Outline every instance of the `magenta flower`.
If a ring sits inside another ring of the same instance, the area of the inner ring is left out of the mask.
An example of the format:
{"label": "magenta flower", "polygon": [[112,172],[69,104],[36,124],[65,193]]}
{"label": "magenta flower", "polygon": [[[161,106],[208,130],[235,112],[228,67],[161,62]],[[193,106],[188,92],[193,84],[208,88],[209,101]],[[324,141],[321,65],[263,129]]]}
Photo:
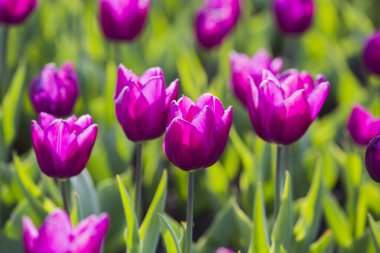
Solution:
{"label": "magenta flower", "polygon": [[246,98],[246,94],[247,88],[250,84],[249,76],[252,78],[256,86],[260,85],[262,80],[262,71],[265,69],[269,70],[275,75],[279,74],[282,71],[283,63],[282,59],[278,57],[273,59],[264,49],[260,49],[250,59],[247,55],[234,52],[230,55],[231,77],[230,85],[232,90],[234,94],[241,102],[245,106],[247,106]]}
{"label": "magenta flower", "polygon": [[274,0],[273,6],[273,10],[277,25],[282,32],[286,33],[295,34],[299,34],[304,32],[310,27],[314,15],[315,5],[313,0]]}
{"label": "magenta flower", "polygon": [[368,173],[373,180],[377,182],[380,182],[380,135],[371,140],[367,147],[365,157],[366,166]]}
{"label": "magenta flower", "polygon": [[111,40],[122,41],[130,41],[139,35],[144,26],[149,9],[150,5],[150,0],[130,0],[126,1],[116,0],[100,0],[99,7],[99,21],[103,32],[106,37]]}
{"label": "magenta flower", "polygon": [[25,21],[36,7],[39,1],[35,0],[0,0],[0,23],[2,23],[8,25],[16,25],[20,24]]}
{"label": "magenta flower", "polygon": [[233,28],[237,21],[240,15],[240,4],[239,0],[206,0],[197,12],[195,19],[195,25],[196,37],[199,44],[206,48],[211,48],[220,44],[224,38],[228,35]]}
{"label": "magenta flower", "polygon": [[234,251],[230,249],[222,247],[218,248],[215,252],[216,253],[234,253]]}
{"label": "magenta flower", "polygon": [[65,120],[57,119],[51,115],[40,112],[38,122],[32,121],[31,129],[32,141],[33,147],[41,170],[48,176],[56,178],[68,178],[78,175],[85,167],[87,163],[96,139],[98,128],[94,123],[90,115],[84,115],[77,119],[74,115]]}
{"label": "magenta flower", "polygon": [[380,118],[374,118],[368,110],[359,105],[355,105],[353,108],[347,124],[347,128],[353,140],[359,145],[367,145],[375,137],[380,134]]}
{"label": "magenta flower", "polygon": [[62,210],[59,209],[48,215],[41,227],[37,230],[32,221],[27,217],[23,217],[23,240],[25,253],[100,253],[101,249],[109,224],[109,218],[107,214],[102,214],[98,217],[93,215],[80,222],[74,229],[67,214]]}
{"label": "magenta flower", "polygon": [[66,62],[59,70],[54,63],[47,64],[38,77],[34,79],[30,87],[30,91],[29,93],[31,101],[37,113],[44,112],[60,117],[69,115],[72,111],[79,93],[78,84],[78,79],[74,67],[70,62]]}
{"label": "magenta flower", "polygon": [[317,115],[325,101],[329,92],[329,83],[323,76],[318,76],[315,85],[313,79],[307,72],[299,72],[292,70],[285,72],[278,80],[270,71],[263,70],[263,80],[259,87],[253,84],[253,80],[247,91],[248,110],[253,127],[257,135],[266,141],[286,145],[294,142],[301,138]]}
{"label": "magenta flower", "polygon": [[180,99],[171,103],[168,119],[168,125],[166,129],[166,134],[163,145],[164,150],[169,160],[178,167],[186,171],[208,167],[214,164],[220,157],[224,150],[232,123],[233,111],[231,106],[225,111],[222,104],[218,98],[209,94],[203,94],[195,103],[190,99],[184,96]]}
{"label": "magenta flower", "polygon": [[138,77],[130,70],[127,69],[121,64],[118,69],[118,74],[116,92],[114,97],[115,103],[116,116],[126,135],[131,141],[138,142],[153,139],[162,135],[165,130],[170,102],[178,97],[178,80],[173,81],[168,88],[165,89],[165,81],[163,71],[158,67],[149,69],[142,75]]}
{"label": "magenta flower", "polygon": [[363,58],[364,64],[368,70],[378,75],[380,75],[380,31],[378,31],[378,32],[368,38],[364,46],[363,54]]}

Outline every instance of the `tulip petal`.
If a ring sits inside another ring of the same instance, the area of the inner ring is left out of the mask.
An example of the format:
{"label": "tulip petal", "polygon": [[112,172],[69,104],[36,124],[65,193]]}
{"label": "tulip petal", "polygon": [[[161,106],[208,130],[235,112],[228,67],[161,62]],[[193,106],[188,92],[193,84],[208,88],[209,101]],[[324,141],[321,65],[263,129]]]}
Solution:
{"label": "tulip petal", "polygon": [[47,129],[48,126],[56,120],[57,119],[53,116],[47,113],[41,112],[39,115],[38,121],[38,125],[44,130]]}
{"label": "tulip petal", "polygon": [[[191,121],[195,115],[199,113],[200,110],[193,101],[189,98],[185,96],[182,96],[178,101],[179,108],[181,112],[182,116],[182,118],[187,120],[191,122]],[[191,115],[189,115],[191,117],[188,117],[188,116],[191,107],[193,107]]]}
{"label": "tulip petal", "polygon": [[166,95],[165,104],[167,108],[173,100],[177,99],[178,95],[178,85],[179,81],[180,80],[176,79],[166,88]]}
{"label": "tulip petal", "polygon": [[311,119],[314,120],[317,116],[323,105],[329,93],[330,87],[330,86],[329,82],[323,82],[315,87],[313,91],[309,94],[308,99],[310,110]]}
{"label": "tulip petal", "polygon": [[78,118],[73,125],[73,129],[78,132],[79,135],[82,132],[91,125],[93,124],[93,120],[91,116],[87,114]]}
{"label": "tulip petal", "polygon": [[83,131],[78,137],[77,141],[78,145],[78,149],[76,152],[80,153],[76,164],[72,169],[71,176],[75,176],[81,173],[81,172],[85,167],[88,161],[96,140],[97,135],[98,131],[98,127],[95,123]]}
{"label": "tulip petal", "polygon": [[144,85],[148,83],[153,77],[157,77],[163,80],[163,83],[165,83],[164,78],[164,74],[161,68],[159,67],[153,67],[148,69],[140,76],[139,81],[142,85]]}
{"label": "tulip petal", "polygon": [[24,217],[23,220],[23,241],[25,252],[26,253],[35,253],[35,248],[36,240],[38,237],[38,231],[35,227],[33,223],[30,218],[26,217]]}
{"label": "tulip petal", "polygon": [[120,64],[118,68],[117,79],[116,87],[116,91],[114,97],[115,99],[118,98],[121,92],[125,86],[129,86],[131,82],[135,82],[139,79],[138,78],[131,70],[127,69],[124,65]]}
{"label": "tulip petal", "polygon": [[222,117],[224,113],[224,109],[222,104],[218,98],[209,93],[206,93],[199,97],[196,103],[198,107],[202,108],[206,106],[209,106],[212,110],[214,113],[216,118],[220,118]]}

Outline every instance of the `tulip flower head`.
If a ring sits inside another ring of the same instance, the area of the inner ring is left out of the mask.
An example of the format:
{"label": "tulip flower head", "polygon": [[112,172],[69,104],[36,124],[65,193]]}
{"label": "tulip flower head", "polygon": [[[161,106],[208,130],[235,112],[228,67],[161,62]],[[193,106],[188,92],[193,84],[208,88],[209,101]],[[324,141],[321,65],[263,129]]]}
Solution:
{"label": "tulip flower head", "polygon": [[44,174],[51,177],[63,179],[78,175],[85,167],[87,163],[96,139],[98,128],[94,123],[90,115],[85,115],[78,118],[72,116],[65,120],[55,118],[54,116],[40,112],[38,122],[32,120],[31,130],[32,142],[39,166]]}
{"label": "tulip flower head", "polygon": [[252,84],[248,87],[247,96],[249,115],[254,129],[257,135],[266,141],[286,145],[293,143],[302,137],[310,125],[317,116],[328,95],[330,86],[323,76],[318,76],[315,84],[312,77],[308,73],[291,70],[282,74],[280,78],[276,78],[270,71],[264,70],[261,84],[257,87],[251,78]]}
{"label": "tulip flower head", "polygon": [[168,88],[165,87],[165,81],[163,71],[158,67],[148,69],[144,74],[139,77],[135,75],[132,71],[127,69],[123,65],[119,65],[118,72],[116,92],[114,97],[115,101],[115,109],[117,118],[127,137],[134,142],[144,141],[156,138],[162,135],[165,130],[170,102],[178,97],[178,80],[173,81]]}
{"label": "tulip flower head", "polygon": [[378,31],[378,32],[368,38],[364,46],[363,54],[363,58],[364,64],[368,70],[378,75],[380,75],[380,31]]}
{"label": "tulip flower head", "polygon": [[23,238],[24,248],[26,253],[56,253],[60,252],[81,253],[100,253],[101,249],[109,224],[109,218],[107,214],[102,214],[98,216],[91,215],[82,221],[74,228],[67,214],[62,210],[58,209],[49,215],[39,229],[36,228],[30,218],[26,217],[23,218]]}
{"label": "tulip flower head", "polygon": [[209,94],[204,94],[195,102],[184,96],[180,100],[171,102],[168,119],[168,125],[166,129],[166,134],[163,145],[164,150],[169,160],[175,165],[181,169],[186,171],[208,167],[212,165],[219,159],[223,152],[227,142],[229,133],[232,123],[233,111],[231,106],[225,111],[222,104],[218,98]]}
{"label": "tulip flower head", "polygon": [[0,24],[2,23],[6,25],[17,25],[22,23],[26,20],[36,7],[39,1],[35,0],[0,0]]}
{"label": "tulip flower head", "polygon": [[228,35],[233,28],[237,21],[240,15],[240,0],[205,0],[204,4],[200,8],[197,12],[195,19],[195,25],[196,37],[199,44],[206,48],[211,48],[220,44],[224,38]]}
{"label": "tulip flower head", "polygon": [[352,111],[347,124],[347,128],[353,140],[359,145],[367,145],[375,137],[380,134],[380,118],[374,118],[368,110],[359,105],[355,105]]}
{"label": "tulip flower head", "polygon": [[29,93],[31,101],[37,113],[44,112],[51,114],[57,117],[63,117],[71,114],[79,93],[78,80],[74,67],[70,62],[66,62],[60,69],[57,69],[55,64],[51,63],[46,65],[39,76],[33,80],[32,84],[31,84]]}
{"label": "tulip flower head", "polygon": [[120,41],[131,41],[137,37],[143,29],[149,9],[150,5],[150,0],[100,0],[99,7],[99,21],[103,32],[106,37],[111,40]]}
{"label": "tulip flower head", "polygon": [[234,52],[230,55],[231,77],[230,85],[232,90],[234,94],[240,101],[244,106],[247,106],[246,95],[247,88],[250,84],[250,80],[248,76],[252,78],[256,86],[260,86],[262,79],[262,71],[265,69],[270,70],[274,75],[278,75],[282,70],[283,64],[283,60],[278,57],[273,59],[264,49],[259,49],[256,53],[251,59],[247,55]]}
{"label": "tulip flower head", "polygon": [[367,170],[372,179],[377,182],[380,182],[380,135],[371,140],[371,141],[368,145],[366,151],[365,159],[366,165]]}
{"label": "tulip flower head", "polygon": [[314,0],[274,0],[273,6],[273,10],[277,25],[282,32],[292,34],[300,34],[306,31],[310,27],[314,15],[315,5]]}

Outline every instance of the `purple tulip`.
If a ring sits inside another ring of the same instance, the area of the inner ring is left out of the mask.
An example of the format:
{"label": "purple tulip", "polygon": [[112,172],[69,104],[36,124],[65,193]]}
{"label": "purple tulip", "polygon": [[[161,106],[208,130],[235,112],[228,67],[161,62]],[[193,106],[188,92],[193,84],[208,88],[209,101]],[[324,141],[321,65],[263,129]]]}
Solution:
{"label": "purple tulip", "polygon": [[67,214],[62,210],[58,209],[49,215],[39,229],[37,230],[32,221],[27,217],[23,217],[23,238],[25,253],[100,253],[101,251],[102,244],[109,226],[109,218],[107,214],[102,214],[98,216],[93,215],[80,222],[74,229]]}
{"label": "purple tulip", "polygon": [[233,253],[235,252],[230,249],[222,247],[221,247],[219,248],[214,252],[217,253]]}
{"label": "purple tulip", "polygon": [[222,104],[218,98],[209,94],[203,94],[195,103],[190,99],[184,96],[178,101],[173,101],[170,107],[168,119],[168,125],[166,129],[166,134],[163,145],[164,150],[169,160],[178,167],[186,171],[208,167],[214,164],[221,156],[224,150],[232,123],[233,111],[231,106],[225,111]]}
{"label": "purple tulip", "polygon": [[311,25],[315,9],[315,5],[313,0],[274,0],[273,9],[277,25],[282,32],[286,33],[295,34],[299,34],[305,32]]}
{"label": "purple tulip", "polygon": [[247,106],[246,95],[247,88],[250,84],[249,76],[252,78],[256,86],[260,85],[262,78],[262,71],[266,69],[270,70],[273,74],[277,75],[281,72],[283,65],[282,59],[278,57],[273,59],[264,49],[259,49],[256,53],[251,59],[247,55],[234,52],[230,55],[231,77],[230,85],[232,90],[234,94],[241,102],[245,106]]}
{"label": "purple tulip", "polygon": [[16,25],[20,24],[25,21],[32,12],[36,7],[39,1],[35,0],[0,0],[0,23],[2,23],[8,25]]}
{"label": "purple tulip", "polygon": [[323,76],[318,76],[315,85],[313,79],[307,72],[298,72],[295,70],[291,70],[282,74],[278,80],[269,70],[263,70],[263,80],[259,87],[253,84],[253,80],[251,79],[252,84],[248,88],[247,93],[248,109],[252,125],[257,135],[266,141],[285,145],[293,143],[302,137],[312,122],[317,116],[328,95],[330,86]]}
{"label": "purple tulip", "polygon": [[380,30],[376,33],[368,38],[365,44],[363,54],[363,60],[365,65],[368,70],[376,74],[380,75]]}
{"label": "purple tulip", "polygon": [[37,160],[42,171],[48,176],[56,178],[69,178],[77,175],[85,168],[96,139],[98,128],[94,123],[90,115],[84,115],[77,119],[74,115],[65,120],[57,119],[53,116],[45,113],[40,112],[38,122],[32,121],[31,129],[32,141]]}
{"label": "purple tulip", "polygon": [[162,135],[165,130],[170,102],[178,97],[178,80],[173,81],[168,88],[165,89],[165,81],[163,71],[158,67],[148,69],[144,74],[139,77],[135,75],[132,71],[127,69],[121,64],[118,69],[117,86],[115,96],[115,109],[117,118],[123,129],[127,137],[134,142],[138,142],[153,139]]}
{"label": "purple tulip", "polygon": [[122,41],[130,41],[137,37],[143,28],[149,10],[150,4],[150,0],[100,0],[99,7],[99,21],[103,32],[106,37],[111,40]]}
{"label": "purple tulip", "polygon": [[347,128],[353,140],[359,145],[366,145],[376,136],[380,134],[380,118],[374,118],[368,110],[359,105],[355,105],[352,111],[347,124]]}
{"label": "purple tulip", "polygon": [[34,79],[31,85],[29,94],[32,103],[37,113],[44,112],[60,117],[69,115],[72,111],[79,93],[78,84],[78,79],[74,67],[71,62],[66,62],[59,70],[54,63],[47,64],[38,77]]}
{"label": "purple tulip", "polygon": [[377,182],[380,182],[380,135],[371,140],[371,141],[368,145],[366,151],[366,158],[365,156],[366,166],[367,170],[372,179]]}
{"label": "purple tulip", "polygon": [[195,24],[196,36],[199,44],[206,48],[211,48],[220,44],[224,38],[228,35],[233,28],[237,21],[240,15],[240,4],[239,0],[205,0],[204,4],[200,8],[197,12],[195,19]]}

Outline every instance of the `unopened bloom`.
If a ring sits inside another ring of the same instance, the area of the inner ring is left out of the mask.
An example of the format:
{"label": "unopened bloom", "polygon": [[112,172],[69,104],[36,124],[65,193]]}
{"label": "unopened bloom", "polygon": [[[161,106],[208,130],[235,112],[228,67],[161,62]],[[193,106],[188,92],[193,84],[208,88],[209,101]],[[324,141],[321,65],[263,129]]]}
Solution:
{"label": "unopened bloom", "polygon": [[148,69],[144,74],[139,77],[135,75],[132,71],[127,69],[123,65],[119,65],[118,72],[116,92],[114,97],[115,103],[116,116],[126,135],[129,139],[135,142],[143,141],[153,139],[162,135],[165,130],[167,119],[168,111],[171,101],[177,98],[178,94],[178,80],[173,81],[167,89],[165,86],[165,81],[163,71],[158,67]]}
{"label": "unopened bloom", "polygon": [[314,0],[274,0],[273,7],[274,15],[278,26],[281,31],[285,33],[295,34],[299,34],[305,32],[311,25],[314,14],[315,7]]}
{"label": "unopened bloom", "polygon": [[378,31],[378,32],[368,38],[364,46],[363,55],[363,60],[365,65],[368,70],[378,75],[380,75],[380,31]]}
{"label": "unopened bloom", "polygon": [[359,105],[355,105],[352,111],[347,124],[347,128],[353,140],[359,145],[366,145],[376,136],[380,134],[380,118],[374,118],[368,110]]}
{"label": "unopened bloom", "polygon": [[16,25],[20,24],[25,21],[36,7],[39,1],[35,0],[0,0],[0,23],[2,23],[8,25]]}
{"label": "unopened bloom", "polygon": [[31,85],[29,94],[32,103],[35,109],[38,113],[45,112],[53,115],[57,117],[61,117],[69,115],[72,111],[78,96],[79,89],[78,88],[78,79],[74,67],[70,62],[66,62],[59,70],[54,63],[47,64],[38,77],[34,79]]}
{"label": "unopened bloom", "polygon": [[87,163],[96,139],[98,128],[93,122],[91,115],[85,115],[78,118],[71,116],[65,120],[56,118],[51,115],[40,112],[38,122],[32,120],[31,130],[32,142],[38,163],[43,173],[50,177],[59,178],[68,178],[78,175],[85,167]]}
{"label": "unopened bloom", "polygon": [[82,221],[74,228],[67,214],[62,210],[58,209],[49,215],[39,229],[36,228],[30,218],[26,217],[23,218],[23,240],[25,253],[96,253],[100,253],[101,249],[109,224],[109,218],[107,214],[102,214],[98,216],[93,215],[88,217]]}
{"label": "unopened bloom", "polygon": [[211,48],[215,46],[220,44],[224,38],[228,35],[233,28],[237,21],[240,15],[240,4],[239,0],[206,0],[197,12],[195,20],[195,25],[196,37],[200,45],[206,48]]}
{"label": "unopened bloom", "polygon": [[184,96],[178,101],[173,101],[171,104],[168,119],[168,125],[166,129],[166,134],[163,145],[164,150],[169,160],[178,167],[186,171],[208,167],[214,164],[220,157],[224,150],[232,123],[233,112],[231,106],[225,111],[222,104],[218,98],[209,94],[204,94],[195,102]]}
{"label": "unopened bloom", "polygon": [[372,179],[377,182],[380,182],[380,135],[371,140],[371,141],[368,145],[366,151],[365,159],[366,165],[367,170]]}
{"label": "unopened bloom", "polygon": [[109,39],[119,41],[130,41],[139,35],[144,26],[149,9],[150,5],[150,0],[100,0],[99,7],[99,21],[103,32],[105,36]]}
{"label": "unopened bloom", "polygon": [[222,247],[221,247],[219,248],[214,252],[217,253],[233,253],[235,252],[230,249]]}
{"label": "unopened bloom", "polygon": [[252,78],[256,86],[260,86],[262,79],[262,71],[265,69],[270,70],[274,75],[278,75],[282,70],[283,64],[283,60],[279,57],[272,59],[272,57],[267,53],[265,49],[260,49],[250,58],[244,54],[234,52],[230,55],[231,77],[230,85],[233,92],[236,97],[240,100],[243,105],[247,106],[246,98],[246,94],[247,88],[250,84],[250,80],[248,76]]}
{"label": "unopened bloom", "polygon": [[286,145],[294,142],[301,138],[318,114],[328,95],[330,86],[323,76],[318,76],[315,84],[313,79],[307,72],[298,72],[294,70],[286,72],[278,79],[270,72],[264,69],[262,83],[258,86],[251,84],[247,92],[248,109],[252,125],[257,135],[266,141]]}

